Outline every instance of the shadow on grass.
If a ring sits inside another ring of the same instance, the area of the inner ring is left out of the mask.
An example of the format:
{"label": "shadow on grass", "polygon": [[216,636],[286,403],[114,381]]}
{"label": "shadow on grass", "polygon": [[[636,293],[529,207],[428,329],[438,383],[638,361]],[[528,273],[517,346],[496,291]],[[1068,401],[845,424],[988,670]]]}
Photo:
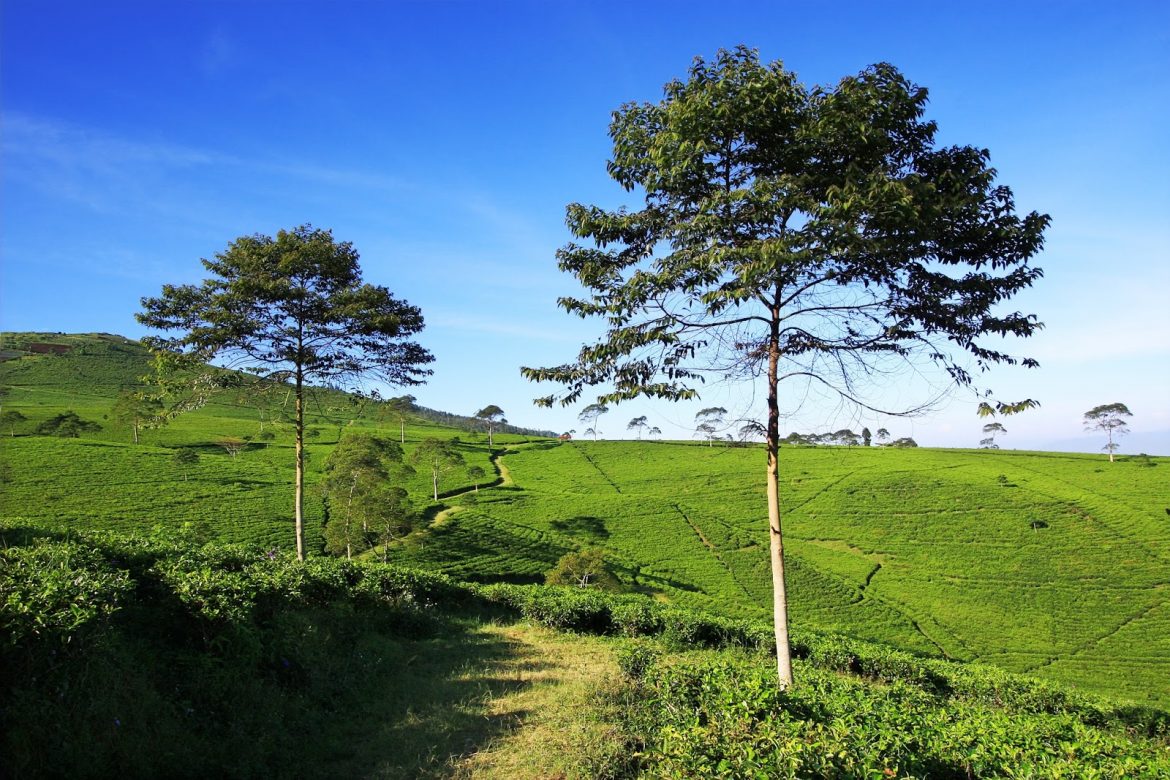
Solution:
{"label": "shadow on grass", "polygon": [[0,713],[0,776],[47,777],[358,777],[413,778],[449,776],[456,763],[521,725],[529,714],[498,699],[529,687],[529,676],[548,667],[530,646],[481,629],[483,615],[395,617],[394,611],[303,610],[276,616],[265,631],[258,657],[229,633],[218,649],[202,649],[199,635],[158,605],[126,614],[116,630],[79,666],[42,670],[36,677],[1,678],[7,706]]}
{"label": "shadow on grass", "polygon": [[525,644],[477,631],[478,617],[444,618],[442,631],[432,638],[411,640],[384,640],[368,650],[382,654],[378,673],[336,705],[339,716],[303,744],[305,775],[406,778],[450,776],[454,764],[520,726],[528,713],[522,710],[499,710],[490,706],[494,699],[525,689],[531,684],[520,675],[547,668]]}

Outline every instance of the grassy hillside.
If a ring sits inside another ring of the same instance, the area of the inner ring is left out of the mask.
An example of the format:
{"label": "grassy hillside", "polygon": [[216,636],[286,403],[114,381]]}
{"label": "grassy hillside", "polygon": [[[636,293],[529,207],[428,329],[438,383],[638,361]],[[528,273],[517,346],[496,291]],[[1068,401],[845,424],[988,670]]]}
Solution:
{"label": "grassy hillside", "polygon": [[70,532],[0,521],[0,775],[16,777],[254,777],[778,777],[782,778],[1165,777],[1170,773],[1170,712],[1118,705],[990,668],[920,658],[878,645],[798,631],[793,636],[799,687],[784,693],[776,685],[770,626],[765,621],[736,621],[658,605],[646,598],[542,586],[460,585],[438,575],[381,564],[317,558],[303,562],[255,546],[197,545],[160,536]]}
{"label": "grassy hillside", "polygon": [[[151,367],[149,354],[139,343],[106,334],[5,333],[0,338],[0,387],[4,388],[3,409],[19,411],[28,421],[0,433],[0,476],[4,481],[3,514],[76,527],[127,530],[186,527],[197,538],[288,547],[292,542],[293,431],[288,419],[292,401],[277,394],[260,395],[248,387],[217,393],[204,407],[176,418],[166,426],[140,432],[140,444],[133,444],[130,428],[119,425],[110,413],[120,390],[137,388]],[[324,509],[320,493],[314,489],[328,454],[347,430],[370,430],[397,441],[400,431],[397,420],[377,419],[371,406],[355,406],[345,394],[326,389],[313,392],[307,407],[306,541],[310,550],[321,550]],[[460,449],[468,464],[494,474],[484,437],[415,417],[405,425],[407,456],[422,438],[462,436]],[[73,440],[31,435],[38,423],[67,409],[102,425],[102,430]],[[418,510],[436,512],[431,500],[429,475],[419,473],[406,485]],[[192,447],[201,455],[197,465],[182,468],[171,461],[176,447]],[[463,470],[452,472],[439,486],[444,492],[473,486]],[[249,440],[246,450],[234,457],[215,442],[229,438]],[[65,349],[61,352],[33,353],[27,348],[36,343]],[[500,433],[498,443],[527,442],[528,436]]]}
{"label": "grassy hillside", "polygon": [[[798,628],[834,631],[927,655],[977,661],[1141,702],[1170,705],[1170,482],[1165,458],[1124,458],[1112,465],[1100,456],[1007,452],[824,447],[783,450],[781,468],[793,624]],[[426,475],[417,475],[407,486],[428,527],[389,552],[392,560],[478,582],[537,582],[563,553],[583,546],[604,548],[625,587],[663,601],[734,617],[767,618],[770,603],[762,481],[763,451],[653,442],[530,442],[520,435],[498,435],[500,484],[476,494],[465,472],[456,472],[441,486],[450,498],[433,504]],[[292,433],[270,398],[263,406],[249,392],[223,393],[202,409],[144,434],[138,445],[108,417],[117,390],[136,383],[146,367],[142,347],[118,337],[8,334],[0,341],[4,409],[18,409],[29,419],[14,436],[0,436],[3,515],[59,526],[137,530],[184,527],[191,538],[254,543],[286,550],[291,544]],[[323,392],[310,411],[308,526],[310,550],[319,550],[323,503],[313,487],[328,452],[346,429],[397,431],[397,423],[374,419],[338,393]],[[497,474],[483,439],[417,419],[407,424],[407,451],[424,437],[461,435],[467,463]],[[67,408],[105,425],[104,431],[71,440],[29,435],[36,422]],[[175,446],[194,446],[203,457],[186,471],[170,461]],[[223,436],[254,437],[248,449],[235,458],[214,443]],[[29,342],[72,346],[63,354],[30,354]]]}
{"label": "grassy hillside", "polygon": [[[919,652],[988,663],[1143,701],[1170,703],[1170,525],[1164,512],[1170,501],[1166,459],[1125,459],[1111,465],[1098,456],[982,451],[804,448],[782,452],[783,498],[794,625],[837,631]],[[770,604],[762,480],[763,451],[645,442],[574,442],[523,447],[503,458],[514,484],[486,492],[396,559],[477,580],[534,579],[564,552],[577,546],[599,546],[607,550],[630,585],[672,602],[745,617],[765,617]]]}

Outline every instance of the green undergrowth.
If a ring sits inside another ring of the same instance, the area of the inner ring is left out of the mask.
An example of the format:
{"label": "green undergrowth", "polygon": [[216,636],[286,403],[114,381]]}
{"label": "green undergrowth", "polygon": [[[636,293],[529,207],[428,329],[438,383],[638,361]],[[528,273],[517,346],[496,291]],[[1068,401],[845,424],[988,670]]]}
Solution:
{"label": "green undergrowth", "polygon": [[658,604],[644,597],[540,586],[462,584],[437,574],[382,564],[319,558],[301,562],[259,546],[192,543],[185,539],[97,532],[65,534],[26,523],[0,523],[1,774],[16,776],[439,776],[503,735],[504,723],[483,709],[507,692],[509,680],[490,674],[468,677],[468,667],[492,669],[513,651],[494,634],[474,629],[485,620],[507,624],[522,619],[572,634],[607,637],[630,679],[597,707],[615,722],[607,744],[560,771],[569,776],[798,776],[802,777],[1167,776],[1170,714],[1154,708],[1119,704],[992,668],[952,663],[836,636],[800,632],[794,639],[799,685],[787,694],[775,689],[767,623],[718,617]]}

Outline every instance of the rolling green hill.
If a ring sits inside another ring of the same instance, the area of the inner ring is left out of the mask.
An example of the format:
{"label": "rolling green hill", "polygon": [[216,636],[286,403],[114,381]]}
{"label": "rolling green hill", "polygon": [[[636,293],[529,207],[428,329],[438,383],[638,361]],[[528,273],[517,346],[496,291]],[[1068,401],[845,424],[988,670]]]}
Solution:
{"label": "rolling green hill", "polygon": [[[1099,456],[993,451],[821,447],[784,449],[781,464],[792,617],[796,628],[833,631],[927,655],[987,663],[1112,696],[1164,706],[1170,702],[1170,459],[1125,457],[1112,465]],[[766,619],[770,602],[764,516],[762,451],[655,442],[553,442],[503,434],[500,485],[476,493],[462,472],[441,487],[450,496],[438,505],[430,501],[424,474],[407,485],[416,506],[432,524],[389,552],[391,560],[477,582],[536,582],[569,549],[602,547],[626,587],[662,601],[734,617]],[[14,436],[0,437],[4,515],[44,523],[124,530],[189,525],[194,536],[286,548],[291,544],[291,434],[272,411],[262,412],[247,392],[227,393],[162,429],[145,432],[139,446],[107,418],[115,393],[144,373],[141,347],[118,337],[4,334],[0,383],[8,388],[3,408],[20,410],[29,420]],[[310,416],[310,485],[342,431],[355,428],[397,433],[396,425],[357,412],[341,394],[325,392]],[[107,427],[101,432],[70,440],[28,435],[37,421],[68,408]],[[424,437],[461,435],[468,464],[495,471],[483,439],[417,419],[407,426],[407,450]],[[217,438],[257,436],[262,428],[277,434],[233,458],[215,444]],[[309,549],[320,549],[321,498],[309,489]],[[187,472],[169,460],[175,446],[195,446],[204,456]],[[73,347],[63,354],[16,351],[32,341]]]}
{"label": "rolling green hill", "polygon": [[[137,388],[151,369],[149,353],[140,343],[105,334],[0,333],[0,388],[4,389],[3,409],[19,411],[27,420],[0,437],[0,476],[4,481],[3,514],[79,527],[129,531],[186,526],[197,538],[256,543],[285,549],[292,541],[293,434],[288,418],[290,398],[255,393],[248,385],[215,394],[203,408],[178,416],[163,427],[141,431],[139,444],[133,444],[131,430],[112,419],[112,407],[120,390]],[[320,493],[314,489],[326,457],[346,430],[377,431],[397,441],[401,432],[397,420],[377,419],[372,406],[355,405],[345,393],[323,388],[312,395],[307,407],[306,541],[311,550],[321,550],[324,509]],[[462,437],[459,447],[467,463],[493,473],[484,436],[414,416],[406,422],[403,447],[408,455],[421,439]],[[31,435],[38,423],[67,409],[101,425],[103,430],[72,439]],[[422,513],[439,511],[431,502],[429,475],[418,473],[407,486],[417,509]],[[176,447],[192,447],[201,455],[198,464],[184,468],[171,461]],[[439,486],[443,492],[472,487],[473,483],[464,471],[456,471]],[[234,457],[216,442],[232,438],[248,441],[245,451]],[[495,437],[501,443],[525,442],[528,435],[503,433]],[[61,350],[35,353],[27,348],[38,343]]]}
{"label": "rolling green hill", "polygon": [[[856,447],[786,449],[781,454],[792,620],[796,626],[840,632],[922,653],[987,663],[1142,701],[1170,703],[1170,528],[1165,511],[1170,501],[1165,459],[1126,459],[1111,465],[1099,456]],[[577,442],[524,447],[502,459],[515,484],[486,493],[396,559],[477,580],[534,578],[575,545],[608,549],[628,583],[672,602],[735,616],[763,617],[770,606],[762,480],[763,450],[642,442]]]}

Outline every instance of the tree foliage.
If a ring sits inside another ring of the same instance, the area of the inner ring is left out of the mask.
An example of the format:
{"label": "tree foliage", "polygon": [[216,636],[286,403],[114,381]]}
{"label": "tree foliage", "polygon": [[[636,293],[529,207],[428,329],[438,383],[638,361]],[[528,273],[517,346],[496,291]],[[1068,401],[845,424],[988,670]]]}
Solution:
{"label": "tree foliage", "polygon": [[503,410],[497,405],[489,405],[475,413],[475,417],[483,422],[488,432],[489,443],[489,447],[494,446],[493,437],[493,430],[495,426],[506,423],[505,414]]}
{"label": "tree foliage", "polygon": [[[349,242],[335,242],[331,232],[306,225],[271,236],[258,235],[239,237],[213,259],[201,261],[210,276],[199,285],[164,285],[161,297],[143,299],[138,321],[149,327],[180,335],[143,339],[159,357],[160,369],[173,374],[176,367],[191,370],[216,359],[226,366],[248,370],[264,381],[292,387],[296,406],[294,425],[296,466],[294,508],[298,557],[304,558],[303,499],[304,475],[304,402],[307,383],[355,381],[368,376],[395,385],[418,385],[431,372],[423,367],[434,358],[410,338],[424,328],[420,310],[394,297],[385,287],[363,283],[357,252]],[[194,377],[207,377],[207,372],[195,371]]]}
{"label": "tree foliage", "polygon": [[583,588],[595,588],[603,590],[618,590],[619,583],[605,559],[605,552],[599,548],[589,548],[567,553],[559,559],[557,565],[544,575],[546,584],[557,585],[567,585]]}
{"label": "tree foliage", "polygon": [[37,435],[54,436],[65,438],[79,438],[82,433],[90,433],[102,430],[102,426],[95,422],[82,419],[77,413],[71,410],[67,410],[38,424],[34,430]]}
{"label": "tree foliage", "polygon": [[589,404],[579,413],[578,417],[579,421],[589,426],[585,432],[593,435],[595,441],[599,432],[597,424],[598,419],[609,411],[609,407],[606,404],[598,402]]}
{"label": "tree foliage", "polygon": [[171,462],[175,465],[182,469],[184,476],[184,481],[188,481],[188,467],[198,464],[200,457],[198,451],[190,447],[181,447],[174,450],[171,456]]}
{"label": "tree foliage", "polygon": [[445,441],[435,438],[425,438],[411,454],[410,462],[426,469],[431,473],[433,493],[433,500],[438,500],[440,478],[445,474],[457,468],[465,466],[465,460],[457,448],[454,440]]}
{"label": "tree foliage", "polygon": [[27,421],[27,418],[20,411],[12,409],[7,409],[0,413],[0,425],[9,429],[11,439],[15,437],[15,427]]}
{"label": "tree foliage", "polygon": [[144,428],[157,427],[165,424],[164,405],[161,399],[149,394],[132,390],[123,390],[119,394],[111,410],[111,414],[118,423],[130,428],[134,443],[139,443],[139,431]]}
{"label": "tree foliage", "polygon": [[986,438],[980,440],[980,447],[990,449],[999,449],[998,445],[995,441],[996,435],[1006,434],[1007,430],[1001,423],[997,422],[986,423],[981,429]]}
{"label": "tree foliage", "polygon": [[1097,406],[1085,413],[1083,417],[1085,430],[1106,433],[1109,441],[1102,449],[1108,452],[1110,461],[1114,462],[1114,454],[1119,447],[1118,443],[1113,440],[1115,436],[1119,437],[1128,433],[1128,423],[1124,418],[1133,416],[1125,404],[1117,402]]}
{"label": "tree foliage", "polygon": [[407,474],[403,464],[403,451],[398,443],[365,433],[349,433],[342,438],[324,462],[324,476],[320,488],[329,508],[329,518],[324,531],[326,551],[352,559],[353,554],[381,544],[385,555],[386,545],[408,533],[413,522],[406,490],[390,483],[393,476],[401,478]]}
{"label": "tree foliage", "polygon": [[641,415],[630,420],[627,426],[627,430],[636,430],[638,438],[641,440],[642,432],[649,427],[647,415]]}
{"label": "tree foliage", "polygon": [[[957,386],[974,386],[974,373],[998,364],[1037,364],[1002,350],[1003,336],[1031,336],[1040,326],[1035,316],[1005,309],[1006,301],[1042,276],[1028,261],[1041,249],[1048,217],[1034,212],[1017,217],[1011,189],[996,183],[986,150],[968,146],[937,147],[935,122],[922,119],[928,94],[888,64],[877,64],[832,86],[807,88],[779,63],[762,64],[755,52],[742,47],[694,62],[687,79],[669,82],[659,103],[628,103],[615,112],[609,131],[614,145],[608,172],[625,190],[645,195],[641,209],[632,210],[570,204],[566,223],[577,240],[558,251],[559,267],[580,281],[588,294],[558,301],[569,314],[604,319],[607,332],[566,365],[521,369],[529,380],[561,384],[561,390],[537,399],[539,405],[572,404],[596,387],[598,405],[646,396],[671,400],[696,398],[706,375],[763,380],[767,385],[768,502],[779,675],[785,684],[791,681],[777,475],[779,383],[790,380],[825,387],[843,399],[880,412],[868,398],[869,380],[908,365],[937,363]],[[1019,411],[1035,402],[994,402],[988,397],[980,408],[987,413]]]}

